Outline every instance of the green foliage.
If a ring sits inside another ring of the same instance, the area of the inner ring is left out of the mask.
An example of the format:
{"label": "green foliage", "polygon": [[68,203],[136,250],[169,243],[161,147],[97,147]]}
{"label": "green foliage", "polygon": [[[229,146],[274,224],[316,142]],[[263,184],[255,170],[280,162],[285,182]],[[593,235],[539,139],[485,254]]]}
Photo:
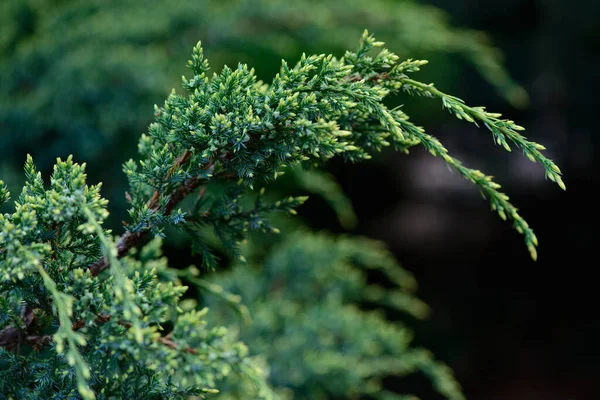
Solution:
{"label": "green foliage", "polygon": [[[129,232],[138,234],[148,231],[160,234],[165,225],[182,223],[185,219],[181,211],[171,214],[173,198],[177,199],[182,189],[187,191],[217,180],[228,187],[225,201],[212,203],[210,207],[203,207],[203,191],[189,216],[188,230],[196,239],[196,247],[202,251],[209,251],[200,235],[194,234],[199,226],[207,225],[212,227],[226,249],[235,255],[237,246],[248,230],[267,226],[260,217],[261,212],[280,209],[290,211],[304,200],[290,198],[287,203],[280,201],[262,210],[259,196],[255,208],[246,211],[238,204],[244,193],[242,186],[252,189],[255,182],[274,180],[288,167],[308,162],[321,163],[338,154],[348,161],[355,162],[370,158],[370,154],[391,145],[403,151],[420,144],[455,168],[463,176],[478,186],[503,218],[510,217],[524,237],[531,255],[535,260],[537,240],[533,232],[492,178],[477,170],[469,169],[452,157],[439,141],[411,122],[400,108],[390,109],[383,103],[386,97],[403,89],[407,92],[441,96],[445,105],[458,117],[473,122],[480,120],[492,131],[496,140],[508,148],[506,137],[523,149],[529,158],[542,163],[548,176],[564,188],[558,167],[539,152],[544,147],[529,141],[517,132],[522,128],[479,107],[468,107],[460,100],[442,93],[433,87],[408,78],[407,74],[416,72],[426,62],[410,60],[398,63],[398,56],[384,49],[372,57],[370,51],[383,45],[365,31],[356,52],[346,52],[344,58],[337,59],[330,55],[303,55],[297,64],[291,68],[284,60],[280,71],[269,86],[257,80],[253,70],[240,63],[235,70],[226,67],[218,74],[208,77],[209,64],[199,43],[195,48],[189,66],[195,75],[190,79],[182,78],[188,97],[172,93],[163,106],[155,110],[156,120],[142,136],[138,147],[143,158],[137,165],[132,159],[125,164],[125,171],[130,181],[133,225]],[[207,265],[212,266],[214,256],[204,258]]]}
{"label": "green foliage", "polygon": [[[247,348],[221,327],[209,327],[205,320],[206,309],[183,312],[176,304],[187,289],[175,281],[161,282],[156,274],[167,274],[166,258],[145,257],[144,262],[128,257],[119,261],[115,254],[116,249],[100,225],[107,214],[106,201],[99,196],[99,186],[88,187],[85,183],[84,166],[73,163],[72,159],[58,161],[51,179],[51,189],[45,189],[40,173],[36,172],[29,156],[25,169],[28,180],[12,214],[0,215],[0,290],[2,294],[0,334],[0,392],[4,398],[21,399],[78,398],[89,399],[138,398],[159,399],[211,393],[220,380],[237,370],[260,382],[259,372],[247,357]],[[101,255],[102,247],[111,261],[111,275],[95,279],[87,267]],[[159,254],[154,242],[142,254]],[[35,350],[22,351],[20,347],[29,347]],[[171,326],[167,335],[160,334]]]}
{"label": "green foliage", "polygon": [[[356,38],[366,26],[376,27],[379,37],[392,44],[394,51],[403,57],[435,57],[444,61],[450,54],[453,66],[460,67],[461,59],[472,66],[514,104],[523,104],[527,98],[524,91],[511,79],[503,68],[501,55],[484,33],[453,26],[448,15],[434,7],[423,5],[412,0],[354,0],[350,8],[346,0],[300,0],[292,1],[250,0],[242,1],[170,0],[167,7],[159,0],[130,0],[126,1],[80,0],[1,0],[0,5],[0,126],[4,134],[0,136],[0,170],[6,183],[14,191],[20,189],[22,154],[32,153],[42,171],[49,171],[56,157],[74,154],[88,162],[90,172],[107,185],[104,195],[117,207],[112,213],[114,226],[126,216],[122,193],[127,189],[126,182],[118,173],[118,166],[134,152],[138,132],[142,132],[151,120],[148,110],[153,104],[161,103],[181,72],[190,48],[201,37],[214,66],[234,65],[241,59],[261,72],[260,79],[271,78],[281,59],[297,59],[303,50],[309,54],[326,51],[337,54],[354,47]],[[449,84],[454,80],[446,63],[440,63],[435,75]]]}
{"label": "green foliage", "polygon": [[315,169],[309,169],[295,168],[291,171],[294,186],[298,188],[306,191],[313,195],[317,195],[324,199],[336,214],[338,221],[343,228],[348,229],[354,228],[357,223],[357,218],[352,205],[333,176],[321,170]]}
{"label": "green foliage", "polygon": [[[382,313],[360,309],[365,303],[423,317],[428,307],[414,295],[415,280],[380,247],[365,240],[298,234],[261,257],[269,248],[247,252],[255,269],[239,267],[216,283],[200,278],[193,270],[170,270],[155,238],[136,255],[135,247],[149,234],[164,237],[171,227],[189,233],[205,268],[217,267],[216,248],[243,262],[242,246],[252,232],[267,234],[280,232],[272,223],[271,213],[294,214],[307,197],[271,197],[262,187],[287,171],[317,167],[336,155],[351,163],[365,160],[389,145],[404,152],[421,143],[481,189],[501,216],[511,216],[535,259],[536,237],[491,177],[465,167],[449,154],[440,142],[412,123],[400,108],[387,108],[385,100],[403,91],[437,97],[456,116],[471,122],[482,121],[505,148],[508,139],[545,167],[547,176],[563,187],[559,169],[539,152],[543,148],[519,135],[520,126],[478,107],[468,107],[462,101],[407,77],[425,63],[421,61],[404,61],[386,49],[373,54],[372,50],[383,46],[365,31],[356,52],[347,51],[342,59],[327,55],[303,55],[293,67],[284,62],[270,84],[262,83],[245,63],[208,76],[209,65],[199,44],[195,46],[189,66],[194,76],[182,79],[185,96],[172,92],[139,142],[140,160],[126,162],[123,169],[129,181],[130,220],[118,240],[101,226],[109,214],[99,186],[86,186],[85,165],[58,160],[47,189],[30,156],[25,165],[26,184],[12,212],[0,217],[0,394],[13,399],[114,398],[180,399],[223,391],[224,398],[274,398],[264,373],[270,368],[270,384],[284,397],[307,398],[367,395],[383,399],[398,396],[381,390],[380,380],[389,374],[402,375],[419,371],[429,376],[435,388],[449,399],[463,399],[450,371],[424,350],[411,347],[411,335],[404,327],[386,321]],[[211,324],[206,310],[188,301],[180,277],[252,322],[251,328],[238,328],[252,351],[221,323],[237,326],[220,307]],[[314,172],[299,179],[299,186],[326,197],[339,211],[350,209],[336,185],[325,176]],[[394,288],[388,289],[368,283],[366,270],[381,272]],[[0,183],[0,199],[5,203],[10,194]],[[250,355],[262,356],[270,367],[262,369],[263,361]]]}
{"label": "green foliage", "polygon": [[10,193],[8,189],[2,180],[0,180],[0,207],[2,207],[10,198]]}
{"label": "green foliage", "polygon": [[[237,315],[231,313],[229,305],[210,295],[203,296],[205,303],[213,310],[211,317],[218,321],[227,321],[228,326],[238,325],[242,340],[253,344],[250,352],[265,356],[270,368],[269,381],[284,399],[303,399],[356,398],[366,395],[375,399],[384,399],[391,394],[381,389],[381,378],[391,376],[402,376],[416,372],[425,373],[434,383],[435,389],[449,399],[463,399],[460,388],[446,366],[434,360],[427,350],[411,347],[412,333],[401,324],[388,322],[381,306],[418,318],[426,317],[428,310],[427,306],[415,296],[416,282],[412,275],[397,264],[393,258],[380,243],[361,238],[341,237],[336,239],[325,234],[291,233],[264,258],[253,259],[251,263],[237,265],[229,272],[217,274],[212,280],[227,291],[241,296],[241,302],[247,305],[253,318],[252,325],[242,325]],[[375,270],[386,278],[392,288],[368,283],[368,274]],[[359,305],[375,308],[376,311],[364,311]]]}
{"label": "green foliage", "polygon": [[98,257],[99,248],[94,238],[77,234],[87,224],[87,218],[81,207],[88,208],[94,217],[101,221],[107,216],[106,201],[99,196],[100,185],[89,187],[85,184],[84,165],[74,164],[71,157],[65,161],[58,160],[51,178],[51,189],[45,190],[40,172],[35,170],[32,158],[28,156],[25,168],[27,183],[15,205],[16,211],[11,215],[0,215],[0,246],[3,260],[0,279],[4,283],[25,280],[25,275],[36,271],[42,259],[56,253],[61,248],[73,254],[73,263],[81,264],[81,257]]}

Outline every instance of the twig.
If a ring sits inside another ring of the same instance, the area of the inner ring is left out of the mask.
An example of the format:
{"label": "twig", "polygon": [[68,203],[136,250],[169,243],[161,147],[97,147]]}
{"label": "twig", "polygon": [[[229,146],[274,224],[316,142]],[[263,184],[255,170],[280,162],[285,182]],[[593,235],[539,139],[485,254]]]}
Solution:
{"label": "twig", "polygon": [[[164,210],[164,215],[169,215],[174,208],[188,195],[202,184],[203,180],[199,177],[192,177],[187,180],[171,194]],[[128,231],[122,235],[116,245],[117,249],[117,258],[121,258],[128,254],[131,249],[136,246],[139,242],[148,232],[148,230],[138,232],[134,232]],[[103,256],[102,258],[90,265],[89,269],[92,276],[96,276],[105,270],[109,268],[110,264]],[[190,159],[191,153],[187,150],[175,163],[169,172],[167,178],[178,168]],[[147,205],[150,210],[159,211],[159,205],[160,193],[156,190],[151,199],[148,200]],[[210,162],[206,165],[205,170],[210,170],[214,169],[214,163]]]}
{"label": "twig", "polygon": [[[8,350],[16,349],[19,353],[20,344],[24,344],[32,347],[37,351],[53,342],[54,335],[28,335],[26,330],[10,326],[0,331],[0,347],[4,347]],[[158,342],[174,350],[178,349],[180,346],[171,339],[172,333],[158,339]],[[111,315],[101,314],[96,318],[95,322],[99,324],[108,323],[111,319]],[[72,324],[72,330],[75,331],[82,329],[85,325],[85,320],[79,320]],[[119,320],[118,324],[128,328],[132,326],[128,321]],[[183,349],[186,353],[193,354],[197,354],[197,350],[187,347]]]}

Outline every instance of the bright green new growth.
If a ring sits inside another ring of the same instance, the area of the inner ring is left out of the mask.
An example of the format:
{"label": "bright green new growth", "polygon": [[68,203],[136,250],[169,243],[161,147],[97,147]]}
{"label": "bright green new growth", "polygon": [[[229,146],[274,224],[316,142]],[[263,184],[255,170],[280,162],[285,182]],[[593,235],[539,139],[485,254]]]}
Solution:
{"label": "bright green new growth", "polygon": [[[558,167],[540,153],[541,146],[530,142],[517,132],[523,128],[479,107],[467,107],[462,101],[408,77],[426,62],[409,60],[398,64],[398,57],[385,49],[370,56],[370,50],[383,46],[365,31],[357,51],[338,59],[330,55],[303,56],[292,68],[285,61],[270,85],[257,80],[253,71],[244,65],[207,77],[209,66],[198,43],[189,65],[195,76],[182,80],[188,96],[172,93],[161,108],[156,107],[156,120],[139,141],[140,162],[128,161],[123,168],[129,180],[130,222],[117,242],[100,226],[107,215],[106,201],[99,196],[100,187],[85,185],[84,165],[58,160],[48,190],[29,156],[25,168],[27,182],[13,213],[0,216],[0,393],[14,399],[79,398],[87,399],[138,398],[156,399],[201,396],[222,388],[225,396],[270,398],[274,396],[248,349],[224,328],[207,326],[204,310],[180,306],[186,288],[177,281],[179,276],[237,309],[245,317],[248,313],[237,297],[187,272],[170,271],[154,240],[134,258],[134,248],[148,232],[163,237],[168,227],[182,228],[193,238],[193,250],[201,255],[204,267],[213,268],[217,265],[214,243],[234,257],[244,260],[240,247],[250,232],[277,233],[268,216],[275,211],[293,214],[306,197],[268,198],[264,190],[254,191],[254,187],[279,178],[287,167],[318,165],[337,155],[351,162],[361,161],[390,145],[403,152],[420,143],[482,189],[502,218],[511,217],[535,260],[537,238],[493,179],[451,157],[440,142],[412,123],[400,108],[387,109],[384,98],[402,91],[441,98],[444,106],[459,118],[484,123],[501,145],[517,144],[531,160],[542,162],[548,177],[564,188]],[[340,329],[359,366],[355,371],[341,371],[350,356],[337,346],[323,345],[328,357],[323,365],[308,354],[298,372],[277,366],[280,359],[256,342],[256,350],[274,364],[269,382],[280,392],[284,386],[299,398],[317,398],[325,393],[369,394],[392,399],[394,394],[379,393],[379,379],[389,370],[404,374],[418,369],[430,375],[439,392],[451,399],[463,398],[449,373],[423,351],[410,348],[409,334],[374,314],[362,312],[349,304],[365,301],[422,316],[427,307],[411,294],[412,278],[384,254],[358,241],[299,237],[264,261],[265,272],[241,276],[260,285],[288,282],[274,292],[282,296],[277,310],[258,304],[267,293],[245,293],[249,288],[237,287],[259,324],[279,314],[309,338],[319,334],[318,320],[331,330]],[[379,268],[399,289],[389,290],[367,285],[363,274],[354,271],[353,266]],[[334,370],[345,378],[336,389],[329,378],[310,388],[292,382],[295,373],[311,381]],[[351,224],[353,215],[334,185],[324,185],[329,200]],[[317,174],[300,184],[309,189],[329,179]],[[311,284],[331,285],[331,289],[311,297]],[[305,314],[289,319],[297,304],[307,304]],[[364,336],[354,336],[345,329],[364,324]],[[0,182],[0,206],[10,194]],[[319,317],[320,307],[328,307],[330,319]],[[278,269],[284,270],[281,280],[269,281]],[[241,333],[253,346],[252,330]],[[383,347],[365,347],[372,339]],[[385,363],[369,358],[378,353]],[[293,375],[279,376],[283,370]]]}
{"label": "bright green new growth", "polygon": [[[144,158],[139,166],[132,160],[124,168],[131,182],[133,207],[130,212],[136,222],[130,232],[138,234],[148,230],[159,232],[165,224],[183,221],[183,213],[171,215],[153,212],[158,208],[170,211],[169,202],[174,190],[182,185],[192,189],[212,181],[232,180],[251,189],[256,181],[277,179],[283,167],[306,162],[322,162],[338,154],[352,162],[370,158],[372,153],[390,145],[403,151],[420,144],[455,168],[463,176],[480,187],[502,218],[512,218],[517,230],[523,234],[532,258],[536,258],[537,240],[533,232],[492,178],[477,170],[469,169],[452,157],[440,142],[409,121],[407,116],[400,108],[388,109],[384,104],[385,97],[399,91],[441,97],[444,105],[457,117],[474,123],[481,122],[491,130],[497,142],[508,148],[507,138],[523,150],[532,161],[541,161],[548,177],[564,188],[558,167],[539,152],[542,146],[529,141],[519,133],[523,128],[479,107],[467,107],[461,100],[444,94],[433,87],[408,78],[407,74],[415,72],[426,62],[409,60],[398,64],[398,57],[385,48],[373,57],[368,54],[372,48],[383,46],[365,31],[357,52],[347,52],[341,60],[329,55],[303,56],[295,66],[290,68],[284,60],[280,72],[269,86],[257,81],[253,71],[241,63],[235,70],[226,67],[209,80],[207,73],[209,65],[199,44],[195,48],[189,65],[195,75],[190,79],[183,78],[183,86],[190,94],[186,97],[171,93],[163,108],[156,108],[156,122],[151,125],[147,135],[143,135],[138,148]],[[194,210],[185,217],[192,227],[213,226],[226,248],[236,254],[236,242],[242,240],[247,230],[261,228],[268,231],[261,212],[278,209],[278,203],[268,210],[256,207],[252,210],[233,209],[231,203],[218,206],[219,212],[206,213],[200,197]],[[286,207],[290,210],[304,200],[290,199]],[[230,184],[237,200],[243,191]],[[206,246],[200,241],[201,248],[206,252]],[[152,203],[148,207],[147,199],[152,197]]]}
{"label": "bright green new growth", "polygon": [[[513,104],[521,105],[528,100],[524,90],[509,77],[502,65],[502,56],[483,32],[453,26],[450,17],[440,9],[410,0],[353,0],[351,8],[345,0],[297,0],[293,2],[264,0],[218,2],[203,0],[171,0],[167,8],[161,0],[132,0],[108,3],[103,0],[44,2],[29,0],[3,0],[0,4],[0,122],[9,134],[0,136],[0,145],[4,148],[23,148],[20,138],[50,140],[50,153],[76,151],[90,158],[87,162],[106,161],[106,152],[124,140],[124,132],[138,131],[147,125],[147,107],[163,98],[165,90],[172,86],[193,38],[205,37],[214,65],[231,64],[241,59],[272,72],[280,59],[295,57],[299,50],[340,52],[353,47],[356,35],[366,24],[377,26],[379,36],[394,44],[395,51],[404,57],[424,53],[440,57],[455,54],[470,64]],[[5,154],[6,158],[0,167],[14,168],[22,162],[17,155]],[[54,156],[40,152],[36,161],[48,167]]]}
{"label": "bright green new growth", "polygon": [[[208,328],[204,319],[207,310],[183,312],[176,304],[187,288],[173,281],[160,282],[157,275],[167,270],[166,260],[155,257],[160,252],[150,246],[141,251],[140,262],[128,257],[119,261],[114,253],[116,249],[99,225],[106,215],[106,201],[99,196],[99,186],[87,187],[85,183],[84,166],[59,160],[51,179],[51,190],[45,190],[40,174],[35,170],[29,157],[25,167],[28,179],[13,214],[0,216],[1,275],[0,280],[2,326],[10,325],[0,332],[0,343],[4,348],[16,350],[16,355],[4,349],[0,350],[0,393],[14,399],[78,398],[77,393],[84,399],[143,398],[153,399],[174,398],[211,393],[220,380],[237,370],[259,382],[260,373],[247,357],[247,348],[229,335],[224,327]],[[101,244],[112,264],[110,276],[94,278],[87,267],[100,256]],[[165,325],[173,327],[167,335],[160,335]],[[32,347],[35,351],[21,352],[20,347]]]}

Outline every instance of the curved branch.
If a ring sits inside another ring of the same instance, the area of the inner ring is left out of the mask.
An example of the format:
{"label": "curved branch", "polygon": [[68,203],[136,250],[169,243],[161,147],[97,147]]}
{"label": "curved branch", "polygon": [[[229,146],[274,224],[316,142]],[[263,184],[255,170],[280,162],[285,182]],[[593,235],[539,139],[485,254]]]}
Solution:
{"label": "curved branch", "polygon": [[[165,215],[169,215],[174,208],[188,195],[197,188],[201,186],[204,180],[199,177],[192,177],[187,180],[171,194],[163,212]],[[146,230],[141,232],[134,232],[128,231],[121,236],[116,245],[117,249],[117,258],[121,258],[127,255],[131,249],[137,245],[140,241],[150,230]],[[106,258],[102,258],[90,265],[89,269],[92,276],[96,276],[105,270],[109,268],[110,264]],[[167,178],[178,168],[190,159],[191,153],[187,150],[175,163],[169,173]],[[160,193],[156,190],[153,196],[147,203],[148,208],[157,212],[159,211],[159,205]],[[214,169],[214,162],[209,162],[204,169],[209,170]]]}

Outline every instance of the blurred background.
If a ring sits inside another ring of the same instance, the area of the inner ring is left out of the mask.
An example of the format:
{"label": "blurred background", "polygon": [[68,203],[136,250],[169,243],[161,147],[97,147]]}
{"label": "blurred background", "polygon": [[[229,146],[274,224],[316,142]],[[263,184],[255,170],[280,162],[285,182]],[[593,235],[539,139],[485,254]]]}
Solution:
{"label": "blurred background", "polygon": [[[567,192],[544,179],[542,168],[514,152],[508,154],[494,144],[489,133],[451,117],[436,100],[402,97],[395,101],[466,164],[495,176],[536,232],[540,242],[538,262],[531,261],[521,237],[491,211],[476,189],[424,151],[416,148],[409,156],[385,151],[366,164],[347,165],[334,160],[328,167],[352,202],[359,222],[353,230],[342,229],[330,207],[316,196],[302,208],[301,215],[315,229],[361,234],[384,241],[420,284],[420,297],[432,306],[432,317],[415,325],[417,343],[426,346],[453,368],[469,399],[595,399],[595,381],[600,375],[600,319],[596,310],[593,243],[596,228],[592,188],[599,183],[595,126],[595,92],[599,90],[600,3],[591,0],[574,3],[557,0],[506,0],[502,2],[430,0],[309,1],[206,1],[176,0],[168,3],[157,1],[3,0],[0,5],[0,176],[17,194],[22,183],[21,169],[28,152],[47,177],[56,158],[74,154],[76,161],[87,161],[90,182],[104,181],[103,195],[112,201],[110,226],[120,233],[120,221],[126,219],[122,163],[136,154],[136,141],[153,117],[153,104],[161,104],[173,87],[177,88],[192,46],[200,39],[215,72],[224,64],[249,63],[267,83],[278,70],[282,57],[292,62],[303,52],[342,55],[345,49],[354,49],[365,27],[402,57],[427,58],[430,62],[417,77],[463,99],[471,105],[484,105],[527,128],[526,136],[547,146],[547,154],[563,168]],[[166,250],[173,263],[184,265],[198,261],[173,246]]]}

